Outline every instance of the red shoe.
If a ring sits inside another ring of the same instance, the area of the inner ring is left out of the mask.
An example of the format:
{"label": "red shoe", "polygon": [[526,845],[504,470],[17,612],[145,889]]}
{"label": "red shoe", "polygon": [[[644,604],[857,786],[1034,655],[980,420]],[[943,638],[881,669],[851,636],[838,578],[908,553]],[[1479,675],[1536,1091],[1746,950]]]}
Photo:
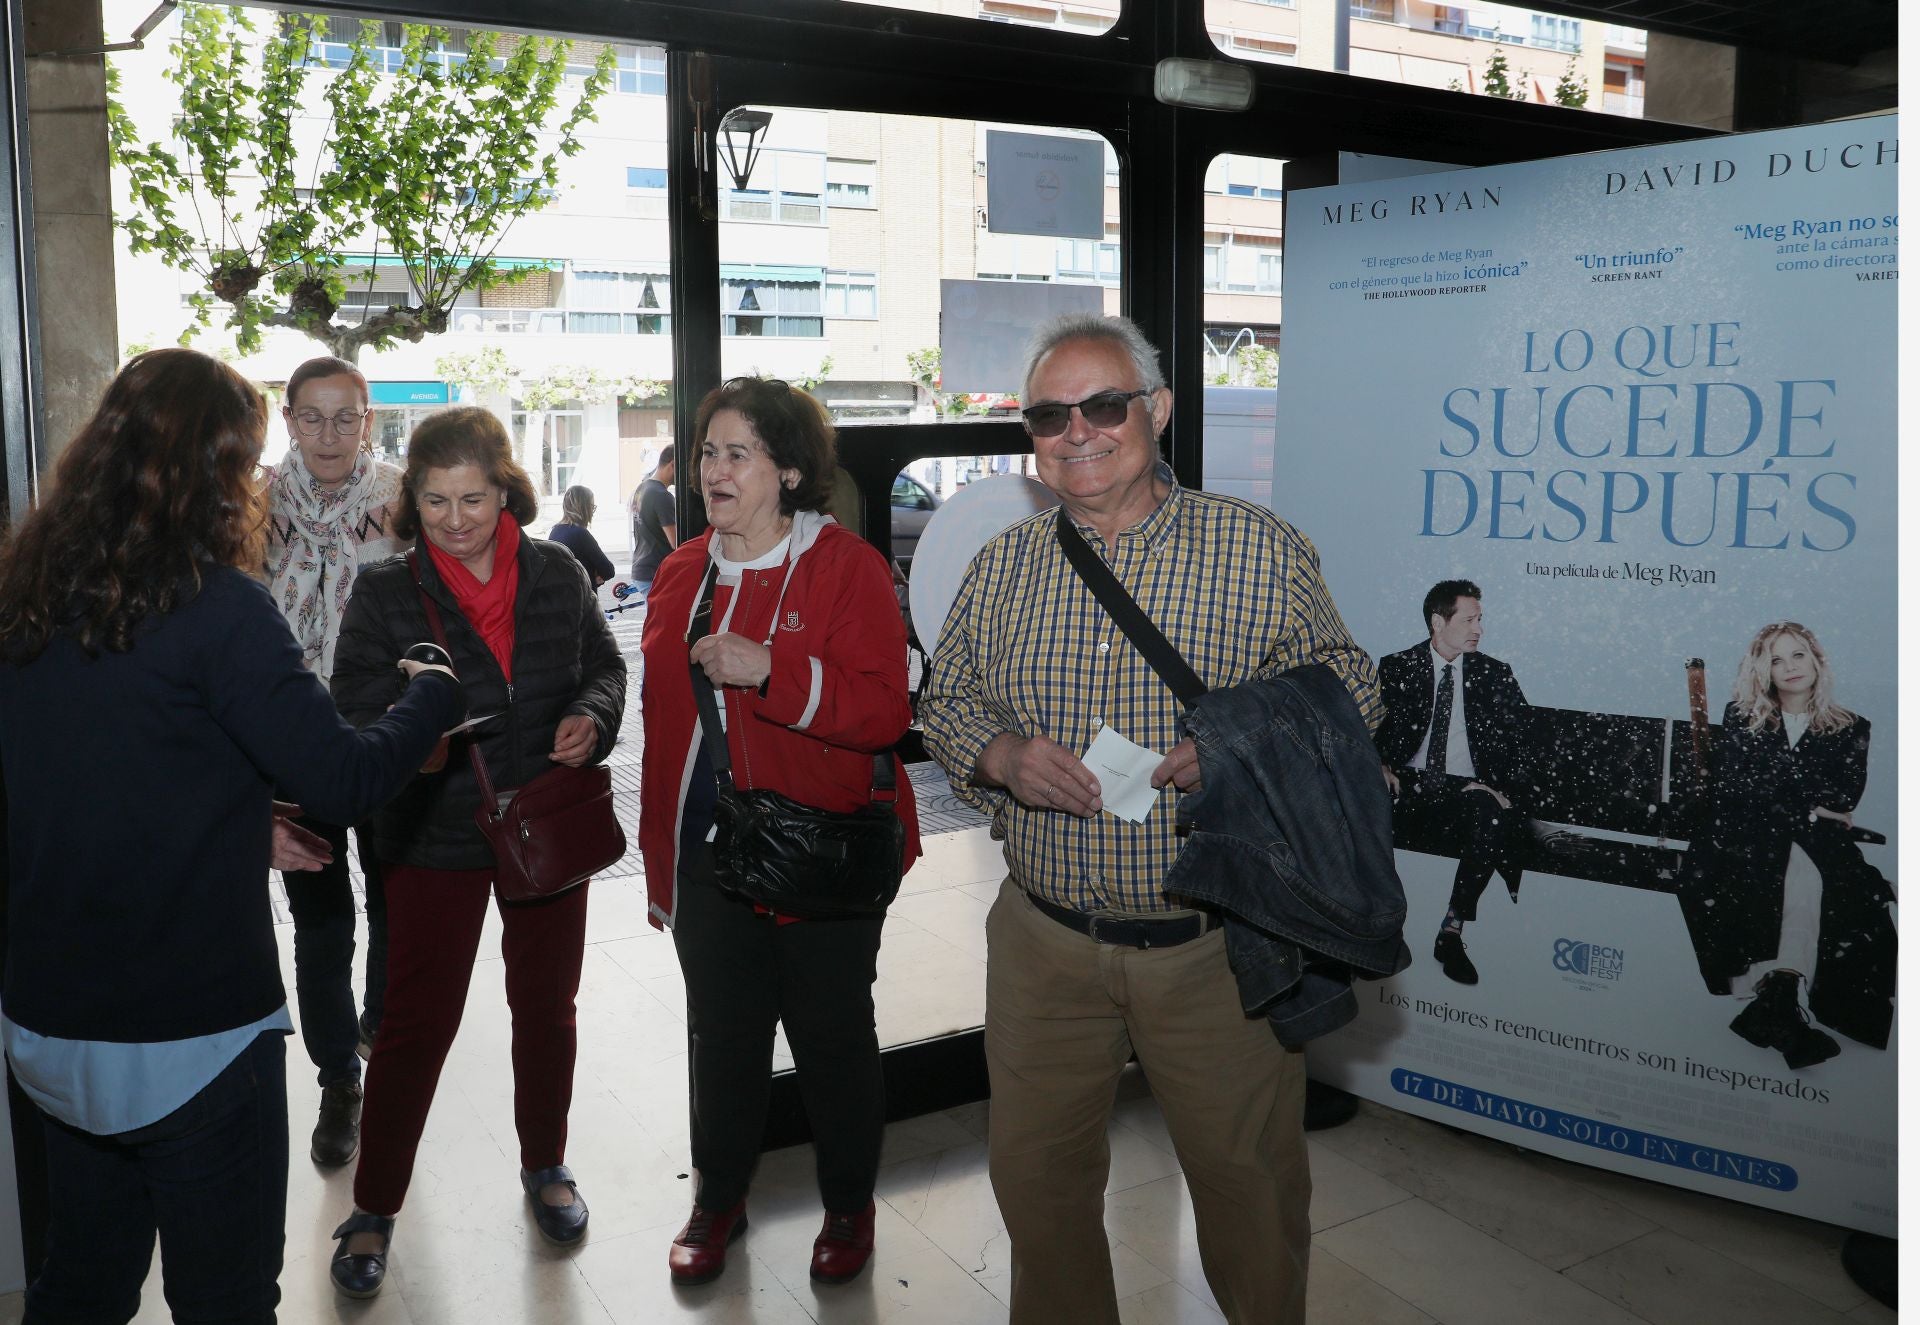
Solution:
{"label": "red shoe", "polygon": [[683,1286],[698,1286],[718,1278],[724,1271],[728,1246],[746,1231],[748,1224],[743,1199],[725,1212],[711,1211],[695,1205],[688,1221],[669,1247],[669,1269],[672,1283]]}
{"label": "red shoe", "polygon": [[815,1241],[809,1275],[814,1281],[831,1284],[844,1283],[856,1277],[867,1265],[874,1247],[875,1206],[871,1201],[863,1211],[855,1215],[841,1215],[828,1212],[824,1217],[822,1229]]}

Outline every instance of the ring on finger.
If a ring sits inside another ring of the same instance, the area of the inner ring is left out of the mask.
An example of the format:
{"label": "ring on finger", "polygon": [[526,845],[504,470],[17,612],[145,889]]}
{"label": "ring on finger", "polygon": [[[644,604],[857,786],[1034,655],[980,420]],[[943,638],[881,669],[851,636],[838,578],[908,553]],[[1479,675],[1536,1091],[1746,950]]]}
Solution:
{"label": "ring on finger", "polygon": [[1046,791],[1046,795],[1049,800],[1054,800],[1057,796],[1057,788],[1052,784],[1048,784]]}

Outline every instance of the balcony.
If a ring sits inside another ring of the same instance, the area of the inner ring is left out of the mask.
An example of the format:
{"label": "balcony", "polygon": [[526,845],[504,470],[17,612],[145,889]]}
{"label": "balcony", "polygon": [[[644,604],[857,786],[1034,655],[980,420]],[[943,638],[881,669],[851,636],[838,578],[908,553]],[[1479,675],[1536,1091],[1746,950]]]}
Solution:
{"label": "balcony", "polygon": [[[585,310],[556,307],[520,308],[457,306],[450,317],[448,332],[484,335],[629,335],[670,336],[670,315],[663,311],[628,312],[613,310]],[[369,311],[353,301],[337,310],[336,319],[344,323],[360,323],[368,312],[380,313],[386,307],[377,301]]]}

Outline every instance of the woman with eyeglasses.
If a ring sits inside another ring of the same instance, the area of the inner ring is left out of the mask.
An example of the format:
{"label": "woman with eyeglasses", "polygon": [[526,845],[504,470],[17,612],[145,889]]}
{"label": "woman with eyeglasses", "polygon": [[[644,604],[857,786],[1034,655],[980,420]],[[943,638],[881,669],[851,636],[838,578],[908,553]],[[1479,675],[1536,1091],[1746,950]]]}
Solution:
{"label": "woman with eyeglasses", "polygon": [[341,719],[258,577],[266,512],[254,476],[269,420],[265,399],[231,367],[195,351],[168,347],[131,359],[61,457],[50,486],[0,550],[0,751],[10,805],[3,1035],[14,1078],[46,1115],[47,1256],[26,1296],[25,1321],[127,1321],[136,1314],[158,1236],[167,1303],[178,1321],[272,1321],[279,1298],[289,1167],[285,1037],[291,1030],[266,879],[268,868],[317,863],[324,844],[273,816],[275,790],[338,822],[350,822],[393,794],[466,711],[462,688],[447,673],[388,655],[394,705],[358,734]]}
{"label": "woman with eyeglasses", "polygon": [[[291,444],[267,483],[270,511],[265,578],[301,649],[305,663],[324,684],[329,682],[342,619],[359,568],[404,550],[389,530],[400,492],[401,470],[372,456],[370,441],[374,422],[367,380],[354,365],[334,357],[317,357],[300,364],[288,378],[282,415]],[[320,869],[282,872],[294,927],[294,961],[302,1040],[318,1075],[322,1098],[310,1145],[312,1162],[329,1168],[347,1164],[357,1152],[362,1098],[360,1049],[370,1044],[380,1021],[386,975],[385,896],[363,834],[359,854],[366,882],[367,972],[363,1013],[356,1006],[351,985],[356,909],[347,863],[347,827],[308,817],[297,822],[327,840],[331,859]]]}
{"label": "woman with eyeglasses", "polygon": [[[698,482],[712,528],[669,553],[653,582],[642,640],[644,731],[640,836],[653,924],[671,927],[686,989],[691,1089],[690,1142],[698,1179],[692,1214],[669,1248],[669,1276],[676,1285],[704,1284],[724,1272],[729,1244],[747,1230],[746,1199],[769,1104],[775,1024],[784,1024],[814,1140],[824,1217],[808,1270],[816,1283],[845,1283],[865,1268],[874,1248],[874,1190],[885,1114],[872,991],[884,917],[796,920],[771,913],[721,886],[710,842],[718,791],[706,741],[725,741],[736,787],[769,789],[830,811],[855,812],[872,801],[878,754],[893,761],[907,867],[920,854],[912,786],[892,749],[910,721],[905,629],[885,557],[825,514],[835,472],[833,425],[817,400],[781,381],[742,376],[711,391],[696,411]],[[694,668],[714,695],[723,732],[705,735],[695,706]]]}

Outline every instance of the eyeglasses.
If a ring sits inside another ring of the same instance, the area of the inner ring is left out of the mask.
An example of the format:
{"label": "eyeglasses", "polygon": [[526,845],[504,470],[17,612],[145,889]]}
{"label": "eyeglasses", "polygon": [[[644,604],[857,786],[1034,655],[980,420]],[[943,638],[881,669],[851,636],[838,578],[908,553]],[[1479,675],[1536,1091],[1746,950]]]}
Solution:
{"label": "eyeglasses", "polygon": [[1034,437],[1053,437],[1064,433],[1069,426],[1071,412],[1077,408],[1089,426],[1103,429],[1114,428],[1125,421],[1133,398],[1152,395],[1152,389],[1142,389],[1129,392],[1109,391],[1097,393],[1077,403],[1044,403],[1021,410],[1027,431]]}
{"label": "eyeglasses", "polygon": [[335,433],[344,436],[357,435],[372,411],[358,411],[344,410],[330,417],[315,411],[307,410],[292,414],[293,425],[299,434],[310,437],[319,435],[330,421]]}

